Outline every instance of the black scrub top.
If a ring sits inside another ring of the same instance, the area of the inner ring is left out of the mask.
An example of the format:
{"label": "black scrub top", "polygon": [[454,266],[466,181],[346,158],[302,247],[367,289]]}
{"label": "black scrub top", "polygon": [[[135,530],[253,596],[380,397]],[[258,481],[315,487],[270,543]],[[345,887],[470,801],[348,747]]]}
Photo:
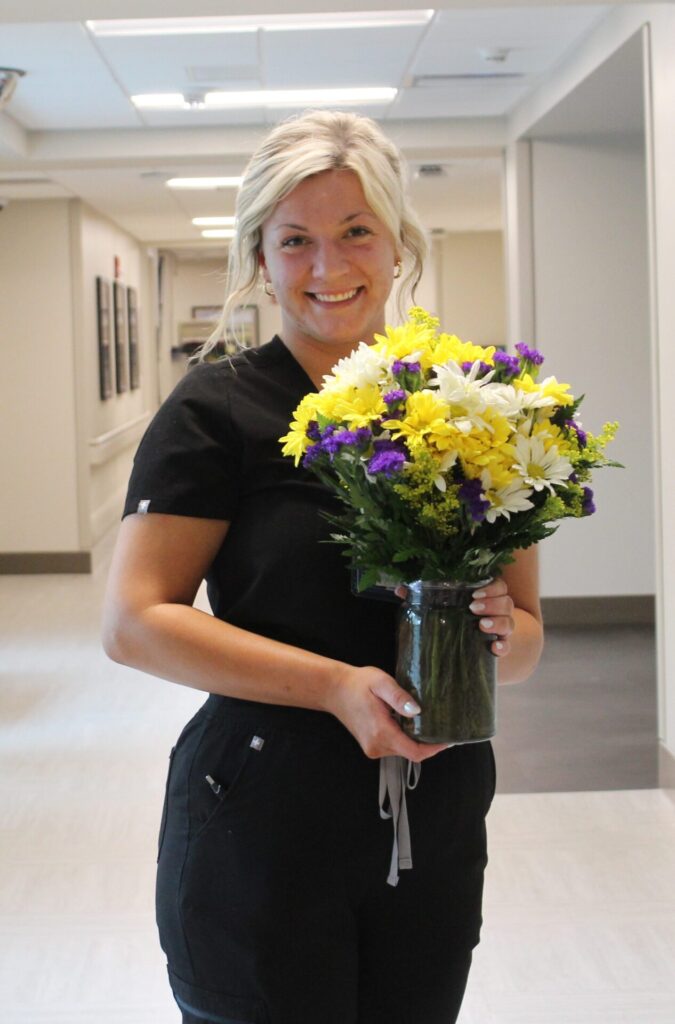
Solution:
{"label": "black scrub top", "polygon": [[287,433],[294,411],[303,396],[316,388],[278,336],[261,348],[243,351],[230,360],[199,365],[188,372],[152,419],[136,454],[123,514],[160,513],[226,520],[231,524],[223,544],[207,574],[208,596],[214,616],[247,630],[355,665],[374,665],[394,674],[396,605],[352,594],[349,565],[339,544],[325,542],[333,529],[321,513],[340,511],[338,499],[309,472],[281,453],[280,437]]}

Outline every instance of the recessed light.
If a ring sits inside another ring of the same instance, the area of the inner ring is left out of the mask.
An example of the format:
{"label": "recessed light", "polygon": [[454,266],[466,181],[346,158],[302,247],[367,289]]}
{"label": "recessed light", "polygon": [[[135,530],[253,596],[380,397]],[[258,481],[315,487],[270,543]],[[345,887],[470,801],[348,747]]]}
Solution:
{"label": "recessed light", "polygon": [[232,176],[228,177],[196,177],[174,178],[169,179],[166,183],[169,188],[186,189],[209,189],[238,188],[241,184],[243,180],[243,176]]}
{"label": "recessed light", "polygon": [[374,104],[389,103],[396,97],[397,91],[395,87],[363,87],[353,88],[286,90],[250,90],[244,91],[232,90],[207,92],[196,107],[182,94],[178,93],[133,95],[130,99],[138,109],[170,110],[211,109],[245,109],[269,107],[281,107],[328,106],[350,104]]}
{"label": "recessed light", "polygon": [[235,224],[236,218],[233,216],[206,216],[202,217],[197,217],[192,219],[192,224],[196,226],[207,227],[224,227],[226,226],[231,227]]}
{"label": "recessed light", "polygon": [[418,10],[330,12],[295,14],[249,15],[222,17],[205,17],[93,20],[86,21],[87,28],[96,36],[146,36],[227,33],[250,33],[260,31],[301,31],[310,30],[379,27],[393,27],[426,25],[434,15],[434,9]]}

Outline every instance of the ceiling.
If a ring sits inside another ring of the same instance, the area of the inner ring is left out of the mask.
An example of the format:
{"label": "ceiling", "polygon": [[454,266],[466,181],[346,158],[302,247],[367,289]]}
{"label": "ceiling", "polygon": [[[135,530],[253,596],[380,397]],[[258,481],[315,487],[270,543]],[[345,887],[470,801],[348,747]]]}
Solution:
{"label": "ceiling", "polygon": [[[501,228],[501,152],[508,114],[557,67],[611,8],[595,4],[460,6],[446,4],[424,25],[218,33],[102,37],[93,34],[84,17],[129,17],[187,15],[186,5],[152,0],[84,3],[67,0],[59,4],[36,0],[29,5],[0,0],[0,66],[19,67],[27,72],[0,118],[0,196],[12,200],[79,196],[146,244],[174,248],[208,247],[191,217],[233,213],[233,191],[176,193],[165,186],[167,177],[240,174],[250,152],[271,124],[294,112],[291,108],[233,110],[139,111],[129,99],[133,94],[198,90],[313,89],[387,85],[398,90],[389,104],[352,107],[379,120],[404,151],[412,168],[412,200],[427,227],[457,231]],[[257,3],[256,11],[332,10],[336,3],[277,0],[274,6]],[[190,15],[239,13],[234,3],[203,0],[190,9]],[[507,50],[503,62],[487,61],[482,51]],[[433,177],[420,172],[420,165],[437,165]],[[420,9],[423,3],[398,3],[397,9]],[[341,3],[341,9],[361,10],[363,4]]]}

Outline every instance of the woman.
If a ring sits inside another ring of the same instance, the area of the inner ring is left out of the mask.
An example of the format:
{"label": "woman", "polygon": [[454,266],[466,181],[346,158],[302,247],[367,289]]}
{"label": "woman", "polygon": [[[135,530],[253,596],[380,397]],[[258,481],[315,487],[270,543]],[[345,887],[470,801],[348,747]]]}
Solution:
{"label": "woman", "polygon": [[[156,914],[172,987],[186,1024],[201,1021],[246,1024],[450,1024],[458,1013],[479,928],[485,845],[484,819],[495,790],[491,744],[420,746],[404,733],[393,716],[419,711],[393,679],[395,606],[352,595],[343,557],[335,545],[322,544],[330,529],[321,515],[335,500],[309,473],[281,456],[279,442],[302,395],[316,389],[338,359],[382,329],[392,282],[405,265],[404,282],[419,279],[424,239],[405,201],[398,153],[370,120],[345,113],[308,113],[276,127],[249,164],[239,196],[227,311],[251,293],[260,275],[281,306],[282,333],[262,348],[192,369],[161,408],[139,447],[111,572],[105,618],[105,648],[113,659],[211,694],[173,748],[160,840]],[[472,608],[485,632],[495,633],[500,682],[523,680],[533,669],[542,646],[535,554],[528,550],[497,580],[476,595]],[[424,764],[419,785],[406,799],[415,861],[396,887],[387,884],[392,825],[378,815],[379,763],[389,755]],[[195,593],[206,576],[213,617],[191,608]]]}

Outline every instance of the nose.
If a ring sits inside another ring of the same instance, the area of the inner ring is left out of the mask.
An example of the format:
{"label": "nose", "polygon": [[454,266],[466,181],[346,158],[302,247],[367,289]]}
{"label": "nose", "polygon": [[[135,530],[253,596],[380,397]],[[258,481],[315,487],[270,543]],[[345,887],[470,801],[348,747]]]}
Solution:
{"label": "nose", "polygon": [[314,256],[312,269],[315,277],[325,282],[330,280],[338,279],[349,271],[349,262],[340,244],[331,240],[318,240],[315,245],[313,256]]}

